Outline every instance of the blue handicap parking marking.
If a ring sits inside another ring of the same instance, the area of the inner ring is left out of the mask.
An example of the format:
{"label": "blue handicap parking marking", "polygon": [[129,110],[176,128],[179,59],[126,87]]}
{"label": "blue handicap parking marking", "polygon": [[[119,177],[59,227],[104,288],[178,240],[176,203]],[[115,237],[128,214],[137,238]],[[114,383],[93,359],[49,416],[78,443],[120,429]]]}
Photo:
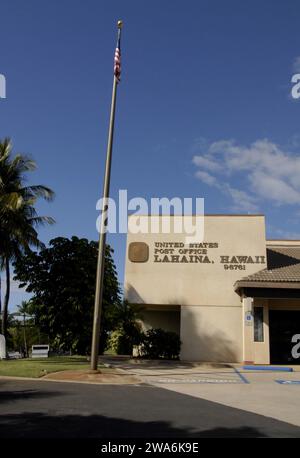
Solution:
{"label": "blue handicap parking marking", "polygon": [[233,369],[243,383],[248,384],[250,383],[246,377],[235,367],[233,367]]}
{"label": "blue handicap parking marking", "polygon": [[266,371],[285,372],[293,372],[293,368],[291,367],[284,366],[280,366],[260,365],[244,365],[243,368],[243,370],[255,371]]}
{"label": "blue handicap parking marking", "polygon": [[276,380],[274,381],[280,384],[287,385],[300,385],[300,380]]}

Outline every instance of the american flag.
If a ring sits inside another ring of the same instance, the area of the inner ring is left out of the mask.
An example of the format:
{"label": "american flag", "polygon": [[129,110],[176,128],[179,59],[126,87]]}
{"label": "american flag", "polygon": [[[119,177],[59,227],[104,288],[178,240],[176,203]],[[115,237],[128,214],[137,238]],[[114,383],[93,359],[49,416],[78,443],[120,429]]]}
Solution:
{"label": "american flag", "polygon": [[120,82],[121,68],[121,59],[120,40],[120,36],[118,39],[117,46],[115,51],[114,60],[114,74],[117,80],[117,82]]}

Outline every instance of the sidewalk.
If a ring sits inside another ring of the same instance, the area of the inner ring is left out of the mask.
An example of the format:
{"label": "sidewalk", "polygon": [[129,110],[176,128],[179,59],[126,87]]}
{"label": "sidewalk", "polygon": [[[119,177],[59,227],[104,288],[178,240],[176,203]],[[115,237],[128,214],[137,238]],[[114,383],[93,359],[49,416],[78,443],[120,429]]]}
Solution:
{"label": "sidewalk", "polygon": [[89,370],[69,370],[54,372],[48,374],[41,377],[27,377],[9,376],[1,375],[0,380],[15,380],[22,381],[20,380],[42,381],[68,382],[79,383],[97,384],[114,385],[138,385],[142,383],[142,380],[137,376],[125,373],[122,370],[109,368],[103,368],[102,366],[98,373],[90,373]]}
{"label": "sidewalk", "polygon": [[128,374],[139,377],[145,383],[171,391],[235,408],[273,418],[300,426],[300,385],[278,384],[277,380],[295,381],[300,379],[299,366],[292,366],[296,372],[251,371],[243,370],[240,364],[194,363],[175,361],[154,361],[110,358],[106,356],[100,361]]}

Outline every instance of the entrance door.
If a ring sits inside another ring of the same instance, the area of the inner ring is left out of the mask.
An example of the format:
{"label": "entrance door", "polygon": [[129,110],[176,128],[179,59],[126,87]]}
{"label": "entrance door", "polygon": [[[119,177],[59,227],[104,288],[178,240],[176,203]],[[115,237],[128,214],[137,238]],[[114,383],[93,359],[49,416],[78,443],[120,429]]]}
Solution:
{"label": "entrance door", "polygon": [[292,337],[296,334],[300,334],[300,311],[280,310],[270,310],[269,315],[270,348],[270,358],[271,364],[300,364],[300,358],[296,359],[292,357],[292,348],[297,344],[292,342]]}

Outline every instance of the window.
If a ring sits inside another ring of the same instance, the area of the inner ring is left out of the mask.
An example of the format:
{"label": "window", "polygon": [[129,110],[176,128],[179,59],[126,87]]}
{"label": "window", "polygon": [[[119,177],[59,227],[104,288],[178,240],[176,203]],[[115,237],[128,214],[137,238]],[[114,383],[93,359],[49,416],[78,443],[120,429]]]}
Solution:
{"label": "window", "polygon": [[264,341],[264,337],[263,322],[264,324],[263,315],[263,307],[254,307],[254,341],[257,342],[262,342]]}

